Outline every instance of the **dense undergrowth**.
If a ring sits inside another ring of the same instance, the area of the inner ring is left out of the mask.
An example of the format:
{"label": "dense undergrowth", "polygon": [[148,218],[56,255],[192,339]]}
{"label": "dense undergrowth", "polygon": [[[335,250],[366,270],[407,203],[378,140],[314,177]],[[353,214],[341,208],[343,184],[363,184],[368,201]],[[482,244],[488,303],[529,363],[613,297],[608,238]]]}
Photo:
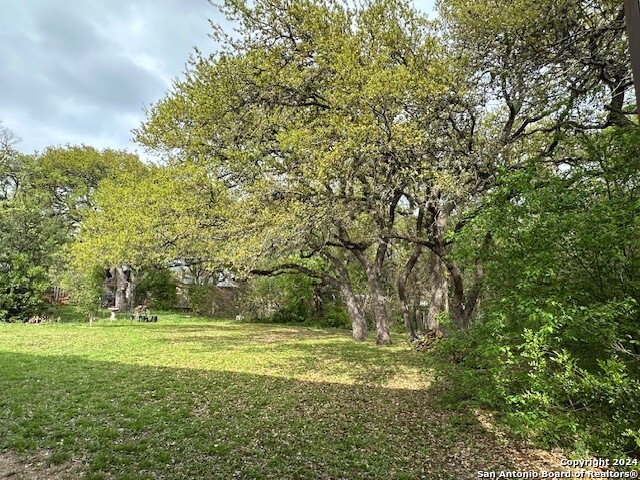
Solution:
{"label": "dense undergrowth", "polygon": [[459,335],[445,343],[446,348],[461,360],[467,380],[477,382],[480,399],[502,411],[514,431],[537,439],[545,445],[568,445],[577,450],[602,456],[640,455],[640,295],[640,221],[637,214],[640,208],[640,179],[636,167],[640,152],[640,139],[638,129],[611,129],[601,134],[578,136],[569,151],[573,157],[567,165],[551,168],[532,163],[512,172],[505,172],[481,215],[476,217],[459,239],[459,255],[470,257],[484,232],[491,231],[493,246],[482,259],[486,274],[482,304],[475,324],[468,336]]}

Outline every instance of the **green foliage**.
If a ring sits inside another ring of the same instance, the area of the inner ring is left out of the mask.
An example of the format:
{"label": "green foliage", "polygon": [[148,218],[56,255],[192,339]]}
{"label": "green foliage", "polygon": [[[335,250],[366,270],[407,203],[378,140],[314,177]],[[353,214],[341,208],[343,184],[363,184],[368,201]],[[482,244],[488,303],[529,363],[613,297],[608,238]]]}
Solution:
{"label": "green foliage", "polygon": [[62,280],[61,282],[63,287],[70,295],[79,312],[83,315],[85,319],[97,317],[99,311],[102,293],[103,284],[105,279],[105,269],[94,263],[86,263],[72,262],[67,264],[65,269],[61,276]]}
{"label": "green foliage", "polygon": [[[536,326],[519,332],[503,320],[494,319],[472,329],[468,337],[445,341],[446,348],[461,360],[465,368],[466,381],[479,391],[476,397],[486,405],[502,411],[513,432],[533,439],[545,446],[561,445],[580,450],[582,455],[591,454],[618,456],[636,451],[635,438],[632,433],[640,430],[640,417],[632,412],[640,411],[640,382],[638,378],[638,365],[624,359],[624,355],[613,351],[605,339],[589,336],[577,340],[570,331],[571,325],[596,318],[609,322],[610,318],[602,319],[601,312],[578,308],[561,311],[557,307],[537,308],[534,314]],[[620,306],[615,320],[623,322],[628,313],[627,306]],[[610,305],[612,313],[617,306]]]}
{"label": "green foliage", "polygon": [[268,320],[273,323],[304,323],[308,318],[308,313],[303,300],[295,302],[291,305],[286,305],[278,309]]}
{"label": "green foliage", "polygon": [[46,270],[41,266],[33,266],[29,257],[19,254],[8,256],[4,256],[0,261],[0,308],[0,317],[6,321],[25,321],[31,316],[37,313],[41,313],[45,307],[44,294],[49,284]]}
{"label": "green foliage", "polygon": [[251,279],[242,298],[242,308],[244,316],[251,321],[278,323],[306,323],[326,327],[347,329],[351,328],[351,321],[345,308],[335,292],[319,284],[317,280],[298,274],[284,274],[286,275],[255,277]]}
{"label": "green foliage", "polygon": [[466,256],[465,248],[472,250],[482,232],[491,230],[494,249],[484,258],[487,275],[485,282],[484,325],[478,325],[463,343],[464,360],[471,369],[481,372],[487,383],[481,397],[503,405],[514,428],[549,445],[561,443],[604,456],[638,453],[636,440],[640,425],[640,308],[639,257],[640,233],[637,212],[640,206],[640,176],[635,161],[640,153],[640,132],[636,129],[614,129],[580,138],[571,144],[567,142],[563,154],[571,153],[572,162],[557,169],[550,169],[533,162],[521,170],[504,174],[487,207],[460,237],[459,255]]}
{"label": "green foliage", "polygon": [[48,147],[44,152],[25,158],[22,174],[23,178],[21,187],[26,195],[37,195],[41,200],[42,206],[61,220],[70,235],[74,235],[86,209],[94,206],[92,196],[102,180],[113,177],[122,172],[141,171],[142,165],[137,156],[126,152],[108,149],[100,150],[87,146],[66,146],[64,147]]}
{"label": "green foliage", "polygon": [[151,308],[163,310],[170,310],[175,308],[177,302],[176,283],[171,272],[167,269],[150,268],[145,271],[139,272],[143,279],[138,285],[136,289],[136,295],[138,299],[138,303],[148,303]]}
{"label": "green foliage", "polygon": [[[225,259],[241,272],[278,270],[292,258],[321,258],[330,264],[319,277],[336,289],[350,281],[350,260],[358,269],[372,293],[370,300],[382,344],[386,342],[387,318],[380,291],[386,287],[383,265],[390,256],[384,254],[393,240],[397,217],[411,218],[428,193],[442,203],[452,201],[447,194],[468,183],[456,177],[470,173],[448,141],[460,133],[449,126],[450,117],[469,119],[460,98],[467,91],[466,81],[460,77],[437,31],[437,26],[405,0],[368,0],[358,5],[323,0],[227,2],[222,6],[228,20],[239,27],[230,37],[219,29],[214,32],[222,51],[210,57],[195,56],[184,78],[176,82],[171,92],[148,112],[148,120],[136,132],[137,140],[158,153],[170,156],[172,166],[195,163],[216,174],[233,198],[224,212],[224,222],[213,229]],[[258,304],[248,314],[263,317],[282,309],[275,319],[301,319],[309,316],[305,302],[285,305],[277,298],[265,313]],[[298,272],[305,272],[306,262],[297,261]]]}
{"label": "green foliage", "polygon": [[56,222],[41,211],[37,203],[31,199],[20,198],[0,201],[0,319],[8,321],[24,320],[45,309],[44,294],[49,285],[48,270],[52,264],[59,244],[58,228]]}
{"label": "green foliage", "polygon": [[83,261],[70,264],[68,245],[74,241],[82,217],[93,205],[92,197],[100,182],[119,172],[139,169],[141,164],[135,155],[106,149],[102,151],[83,146],[49,147],[43,153],[30,156],[4,153],[0,167],[0,183],[3,193],[0,197],[0,261],[5,267],[2,273],[0,292],[1,315],[6,318],[27,318],[43,308],[43,293],[53,280],[62,282],[87,315],[94,315],[99,306],[101,281],[97,281],[96,257],[87,256]]}
{"label": "green foliage", "polygon": [[188,290],[189,306],[192,312],[202,315],[212,315],[215,310],[215,296],[214,292],[215,286],[208,285],[190,284]]}
{"label": "green foliage", "polygon": [[339,302],[330,302],[325,308],[324,315],[317,320],[318,324],[325,327],[347,329],[351,328],[351,321],[345,307]]}
{"label": "green foliage", "polygon": [[143,166],[120,171],[102,181],[92,198],[96,208],[85,215],[79,237],[80,241],[73,245],[73,258],[86,262],[96,261],[106,267],[122,263],[134,265],[138,268],[151,267],[180,259],[203,259],[214,265],[219,260],[218,247],[215,239],[221,211],[225,208],[226,194],[204,169],[193,165],[185,165],[180,168],[152,166]]}
{"label": "green foliage", "polygon": [[244,300],[243,308],[246,318],[263,321],[271,321],[275,323],[300,323],[313,319],[315,315],[313,303],[314,287],[316,280],[300,275],[292,275],[264,276],[251,279]]}

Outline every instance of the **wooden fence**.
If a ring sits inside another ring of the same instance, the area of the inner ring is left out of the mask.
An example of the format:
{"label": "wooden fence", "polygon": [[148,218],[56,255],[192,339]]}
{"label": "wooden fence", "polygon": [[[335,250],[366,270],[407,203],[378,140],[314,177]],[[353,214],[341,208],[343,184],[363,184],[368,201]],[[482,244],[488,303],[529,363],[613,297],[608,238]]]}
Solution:
{"label": "wooden fence", "polygon": [[70,302],[70,297],[61,287],[57,286],[51,286],[45,294],[45,298],[49,303],[56,304],[64,304]]}

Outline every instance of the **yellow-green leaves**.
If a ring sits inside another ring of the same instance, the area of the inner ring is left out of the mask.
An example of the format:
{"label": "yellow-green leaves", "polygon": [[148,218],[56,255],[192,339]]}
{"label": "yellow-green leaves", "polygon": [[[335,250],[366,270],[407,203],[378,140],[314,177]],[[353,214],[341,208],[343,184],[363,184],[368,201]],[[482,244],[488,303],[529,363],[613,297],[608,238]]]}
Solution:
{"label": "yellow-green leaves", "polygon": [[215,179],[202,167],[191,164],[177,167],[146,166],[142,171],[126,171],[101,183],[94,198],[96,208],[85,220],[79,243],[76,247],[76,254],[91,258],[106,266],[118,263],[128,263],[140,266],[151,264],[162,265],[168,261],[183,258],[205,258],[215,256],[215,244],[216,226],[220,221],[226,198],[226,191],[218,186]]}

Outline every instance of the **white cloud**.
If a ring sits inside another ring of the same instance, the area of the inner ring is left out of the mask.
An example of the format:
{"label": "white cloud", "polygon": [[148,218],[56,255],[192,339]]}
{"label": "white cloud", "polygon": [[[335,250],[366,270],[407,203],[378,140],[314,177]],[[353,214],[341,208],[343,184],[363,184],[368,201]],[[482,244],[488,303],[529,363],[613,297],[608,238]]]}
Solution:
{"label": "white cloud", "polygon": [[[131,130],[144,120],[143,108],[161,99],[173,80],[182,76],[189,56],[196,45],[206,55],[216,47],[208,36],[210,31],[209,18],[221,21],[219,14],[206,0],[68,0],[54,2],[47,0],[0,0],[0,110],[0,120],[23,140],[17,147],[27,153],[53,145],[82,143],[101,148],[107,147],[143,151],[131,141]],[[417,0],[416,6],[424,11],[433,10],[433,0]]]}
{"label": "white cloud", "polygon": [[62,2],[0,0],[0,65],[4,66],[0,78],[0,119],[24,140],[17,147],[26,152],[41,150],[53,144],[83,143],[101,147],[133,149],[131,130],[144,119],[143,106],[152,104],[161,98],[174,78],[180,76],[190,53],[196,45],[206,52],[213,48],[207,36],[210,29],[208,19],[218,14],[205,0],[91,0],[66,0]]}

